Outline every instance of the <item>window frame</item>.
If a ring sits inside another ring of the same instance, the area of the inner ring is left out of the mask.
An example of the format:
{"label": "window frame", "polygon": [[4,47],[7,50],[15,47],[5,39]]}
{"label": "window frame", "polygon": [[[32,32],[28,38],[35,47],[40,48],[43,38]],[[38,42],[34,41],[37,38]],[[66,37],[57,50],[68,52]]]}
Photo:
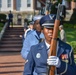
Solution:
{"label": "window frame", "polygon": [[31,0],[27,0],[27,7],[31,7]]}
{"label": "window frame", "polygon": [[2,0],[0,0],[0,9],[2,6]]}
{"label": "window frame", "polygon": [[7,0],[7,7],[11,7],[11,0]]}
{"label": "window frame", "polygon": [[21,0],[19,0],[18,5],[18,7],[21,7]]}

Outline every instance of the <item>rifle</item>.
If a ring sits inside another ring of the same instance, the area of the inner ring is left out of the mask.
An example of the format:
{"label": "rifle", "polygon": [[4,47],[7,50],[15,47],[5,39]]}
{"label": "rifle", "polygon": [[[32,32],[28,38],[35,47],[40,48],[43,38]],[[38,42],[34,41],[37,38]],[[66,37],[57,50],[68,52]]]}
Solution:
{"label": "rifle", "polygon": [[[62,5],[60,4],[59,3],[58,8],[56,18],[54,26],[54,30],[52,39],[51,44],[49,55],[50,56],[56,56],[57,41],[58,33],[60,22],[60,13],[62,13],[61,8],[62,10]],[[55,66],[51,66],[49,69],[49,75],[55,75],[55,71],[56,67]]]}

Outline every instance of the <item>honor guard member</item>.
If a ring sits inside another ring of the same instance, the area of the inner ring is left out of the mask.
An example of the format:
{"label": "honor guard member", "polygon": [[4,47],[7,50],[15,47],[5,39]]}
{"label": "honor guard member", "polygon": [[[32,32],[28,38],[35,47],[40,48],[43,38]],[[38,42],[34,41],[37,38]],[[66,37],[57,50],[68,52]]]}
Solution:
{"label": "honor guard member", "polygon": [[33,23],[33,21],[29,23],[29,26],[24,35],[24,38],[26,38],[26,36],[30,34],[33,30],[34,21]]}
{"label": "honor guard member", "polygon": [[22,42],[24,42],[25,38],[25,35],[28,28],[26,25],[24,28],[24,34],[19,36],[22,38]]}
{"label": "honor guard member", "polygon": [[76,75],[76,67],[74,61],[73,52],[72,48],[69,44],[65,43],[59,39],[57,39],[57,56],[49,56],[49,59],[48,57],[49,47],[51,47],[50,43],[52,38],[53,33],[54,21],[53,17],[51,15],[47,15],[43,17],[42,17],[40,21],[40,25],[43,27],[43,31],[45,38],[46,39],[42,42],[36,45],[32,46],[30,51],[27,57],[27,61],[26,59],[27,62],[25,63],[25,67],[23,75],[33,75],[33,71],[34,67],[37,74],[38,75],[49,75],[47,74],[48,72],[48,68],[49,70],[48,66],[52,66],[51,65],[56,67],[57,71],[57,74],[54,75]]}
{"label": "honor guard member", "polygon": [[10,23],[13,28],[13,15],[10,9],[8,16],[8,29],[10,29]]}
{"label": "honor guard member", "polygon": [[38,44],[43,37],[44,39],[44,36],[42,32],[41,31],[41,27],[39,23],[40,20],[42,16],[40,15],[35,16],[33,17],[34,25],[34,29],[31,33],[31,34],[28,35],[24,41],[23,46],[21,52],[21,54],[24,60],[25,58],[25,61],[30,50],[31,46]]}

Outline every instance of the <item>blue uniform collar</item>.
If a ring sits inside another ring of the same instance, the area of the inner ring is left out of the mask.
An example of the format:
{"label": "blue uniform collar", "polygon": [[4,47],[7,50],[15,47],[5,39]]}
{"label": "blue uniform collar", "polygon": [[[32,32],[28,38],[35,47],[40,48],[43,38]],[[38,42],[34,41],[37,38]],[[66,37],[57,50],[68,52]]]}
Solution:
{"label": "blue uniform collar", "polygon": [[[34,35],[37,36],[38,39],[40,39],[40,35],[38,36],[37,32],[36,31],[35,29],[33,33]],[[41,33],[40,34],[41,34]]]}
{"label": "blue uniform collar", "polygon": [[[64,49],[64,45],[63,42],[58,39],[58,43],[59,41],[58,46],[58,50],[57,55],[58,57],[63,53],[65,48]],[[47,49],[45,42],[44,41],[38,45],[41,45],[37,48],[40,50]]]}
{"label": "blue uniform collar", "polygon": [[41,33],[41,32],[36,31],[36,32],[38,36],[39,37]]}
{"label": "blue uniform collar", "polygon": [[47,48],[47,47],[44,41],[40,43],[38,49],[41,50],[42,50],[42,48],[48,49]]}

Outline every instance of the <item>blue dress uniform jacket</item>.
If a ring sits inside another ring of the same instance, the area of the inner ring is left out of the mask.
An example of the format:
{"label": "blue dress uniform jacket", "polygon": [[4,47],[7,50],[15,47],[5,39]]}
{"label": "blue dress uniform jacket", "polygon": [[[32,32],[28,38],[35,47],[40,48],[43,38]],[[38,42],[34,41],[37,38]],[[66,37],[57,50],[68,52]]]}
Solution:
{"label": "blue dress uniform jacket", "polygon": [[21,52],[22,57],[26,60],[28,54],[30,50],[31,46],[35,45],[39,43],[39,39],[41,38],[45,38],[44,37],[43,33],[40,34],[40,37],[38,37],[38,36],[35,30],[33,31],[29,34],[27,36],[23,43],[23,46]]}
{"label": "blue dress uniform jacket", "polygon": [[[26,61],[23,75],[33,75],[33,71],[35,67],[35,70],[38,75],[45,75],[43,74],[42,73],[47,73],[48,71],[47,64],[47,60],[48,56],[46,47],[45,42],[41,42],[41,43],[34,46],[32,46],[27,58],[27,63]],[[76,66],[75,66],[73,54],[71,46],[65,43],[60,40],[58,40],[58,46],[57,50],[58,48],[57,55],[60,59],[61,61],[61,65],[58,69],[57,67],[57,74],[60,75],[76,75]],[[66,58],[67,59],[63,59],[64,56],[66,56]],[[67,56],[65,55],[69,55]],[[48,74],[44,74],[46,75]]]}

